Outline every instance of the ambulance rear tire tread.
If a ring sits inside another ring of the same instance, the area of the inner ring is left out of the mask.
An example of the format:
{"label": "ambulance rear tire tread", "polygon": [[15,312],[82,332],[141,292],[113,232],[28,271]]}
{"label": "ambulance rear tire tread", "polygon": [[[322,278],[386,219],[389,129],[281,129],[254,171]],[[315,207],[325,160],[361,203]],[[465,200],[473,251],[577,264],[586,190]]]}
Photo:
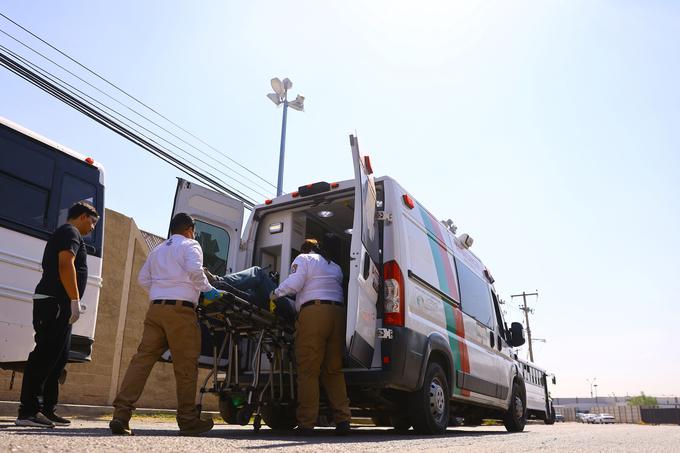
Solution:
{"label": "ambulance rear tire tread", "polygon": [[422,388],[410,394],[410,408],[411,422],[415,431],[420,434],[443,434],[446,430],[448,426],[449,414],[449,385],[444,371],[438,363],[434,362],[430,362],[427,367]]}
{"label": "ambulance rear tire tread", "polygon": [[503,421],[507,431],[510,432],[523,432],[527,419],[526,396],[524,386],[515,381],[512,387],[512,393],[509,407],[506,413]]}

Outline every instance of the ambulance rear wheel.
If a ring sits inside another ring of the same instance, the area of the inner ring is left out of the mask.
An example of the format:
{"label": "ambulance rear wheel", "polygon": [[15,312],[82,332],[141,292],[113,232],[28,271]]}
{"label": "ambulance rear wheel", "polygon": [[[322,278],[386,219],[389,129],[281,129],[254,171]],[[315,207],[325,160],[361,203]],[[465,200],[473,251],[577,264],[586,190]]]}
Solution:
{"label": "ambulance rear wheel", "polygon": [[410,396],[410,402],[411,422],[416,432],[420,434],[441,434],[445,432],[447,428],[449,419],[449,387],[445,372],[438,363],[432,362],[428,364],[423,386],[419,391],[413,392]]}

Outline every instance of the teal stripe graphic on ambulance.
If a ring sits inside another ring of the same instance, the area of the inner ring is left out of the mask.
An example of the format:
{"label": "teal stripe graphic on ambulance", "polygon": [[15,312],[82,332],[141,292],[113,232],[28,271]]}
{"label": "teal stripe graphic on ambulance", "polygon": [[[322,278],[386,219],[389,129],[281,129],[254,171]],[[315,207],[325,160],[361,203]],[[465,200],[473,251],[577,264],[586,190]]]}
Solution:
{"label": "teal stripe graphic on ambulance", "polygon": [[[439,282],[439,289],[456,301],[460,301],[452,256],[442,244],[446,244],[447,233],[442,230],[442,226],[426,211],[418,204],[418,209],[428,234],[428,240]],[[454,369],[469,373],[469,360],[467,346],[463,340],[465,336],[463,320],[461,311],[453,307],[448,301],[441,299],[448,333],[449,344],[453,354],[454,362]],[[462,390],[452,383],[451,384],[455,394],[469,395],[468,390]]]}

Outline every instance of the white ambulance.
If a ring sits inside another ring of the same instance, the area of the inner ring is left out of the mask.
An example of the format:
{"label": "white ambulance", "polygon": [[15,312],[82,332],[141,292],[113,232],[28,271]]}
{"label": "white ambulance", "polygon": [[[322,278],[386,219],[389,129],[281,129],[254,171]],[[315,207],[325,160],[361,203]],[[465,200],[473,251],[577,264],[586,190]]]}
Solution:
{"label": "white ambulance", "polygon": [[173,213],[187,212],[196,218],[196,234],[204,249],[206,267],[223,274],[253,266],[271,266],[284,280],[304,238],[313,237],[323,241],[333,260],[339,264],[346,279],[346,376],[353,416],[371,417],[379,424],[388,424],[400,430],[413,428],[420,433],[441,433],[459,416],[472,423],[488,418],[502,419],[508,431],[523,431],[527,416],[525,382],[512,348],[524,343],[522,325],[514,322],[509,330],[504,322],[490,272],[469,249],[472,239],[466,234],[456,236],[454,225],[440,222],[391,177],[374,178],[369,158],[360,154],[357,138],[350,136],[355,172],[355,179],[336,183],[313,183],[254,207],[245,229],[241,232],[244,208],[241,202],[183,180],[179,180]]}

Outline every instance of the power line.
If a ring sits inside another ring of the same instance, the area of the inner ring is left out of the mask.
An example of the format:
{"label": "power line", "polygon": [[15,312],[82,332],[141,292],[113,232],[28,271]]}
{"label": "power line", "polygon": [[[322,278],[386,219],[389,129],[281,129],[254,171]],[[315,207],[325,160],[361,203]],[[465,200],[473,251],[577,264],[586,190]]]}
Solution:
{"label": "power line", "polygon": [[[0,49],[10,54],[15,58],[19,59],[31,67],[35,71],[39,72],[44,77],[48,78],[53,83],[57,85],[62,89],[80,100],[84,97],[106,109],[118,116],[124,118],[134,124],[188,156],[195,159],[216,171],[223,174],[224,176],[228,176],[208,163],[181,148],[114,109],[93,98],[67,82],[52,74],[35,64],[4,46],[0,45]],[[140,133],[138,134],[160,147],[162,145],[155,140],[144,134]],[[268,196],[250,188],[251,191],[266,198]],[[243,193],[225,183],[226,186],[229,187],[245,196]],[[205,172],[215,178],[220,178],[211,172]],[[73,91],[80,93],[80,96]],[[68,85],[71,89],[65,87]]]}
{"label": "power line", "polygon": [[230,195],[240,200],[251,210],[254,205],[253,201],[238,192],[233,190],[222,183],[188,165],[161,148],[155,145],[105,114],[90,106],[66,92],[49,81],[24,66],[0,50],[0,64],[31,83],[118,134],[164,160],[171,165],[214,189]]}
{"label": "power line", "polygon": [[[71,71],[32,47],[15,37],[0,28],[0,32],[29,50],[58,67],[64,71],[125,108],[129,110],[145,120],[151,123],[202,154],[214,160],[224,167],[263,190],[269,190],[251,179],[228,166],[221,161],[180,137],[149,118],[130,107]],[[215,148],[218,153],[243,168],[243,166]],[[252,190],[266,199],[270,195]],[[276,187],[266,181],[271,187]],[[143,128],[152,134],[147,128]],[[1,12],[0,16],[5,17]],[[130,122],[132,120],[126,117]],[[135,122],[138,126],[142,126]],[[161,137],[154,133],[157,137]],[[262,178],[255,174],[258,178]],[[118,113],[119,115],[123,116],[122,114]],[[71,58],[66,55],[70,60]],[[163,117],[160,113],[159,116]],[[250,173],[254,173],[248,170]],[[60,50],[59,52],[63,54]],[[166,139],[165,141],[169,143]]]}

